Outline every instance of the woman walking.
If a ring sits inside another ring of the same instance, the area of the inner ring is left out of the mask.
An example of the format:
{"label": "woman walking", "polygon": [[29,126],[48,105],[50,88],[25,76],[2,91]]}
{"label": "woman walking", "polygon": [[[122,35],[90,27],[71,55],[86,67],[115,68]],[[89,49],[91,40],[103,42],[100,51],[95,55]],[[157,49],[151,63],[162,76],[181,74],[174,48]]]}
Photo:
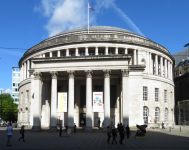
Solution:
{"label": "woman walking", "polygon": [[117,133],[115,127],[113,125],[112,134],[113,138],[112,143],[113,144],[114,140],[117,145],[116,136],[117,138]]}
{"label": "woman walking", "polygon": [[109,126],[107,128],[107,135],[108,137],[107,142],[108,144],[111,137],[111,130]]}
{"label": "woman walking", "polygon": [[20,134],[23,136],[18,140],[20,141],[23,137],[23,142],[25,142],[24,137],[25,130],[24,127],[26,126],[22,126],[21,131],[20,129]]}

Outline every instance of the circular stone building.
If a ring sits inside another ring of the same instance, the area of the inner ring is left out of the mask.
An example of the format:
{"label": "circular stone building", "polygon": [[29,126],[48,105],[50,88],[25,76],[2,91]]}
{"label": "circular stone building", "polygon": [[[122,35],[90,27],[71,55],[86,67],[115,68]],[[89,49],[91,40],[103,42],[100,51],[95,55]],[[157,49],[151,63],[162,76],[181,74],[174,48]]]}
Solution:
{"label": "circular stone building", "polygon": [[147,124],[154,127],[155,125],[159,126],[162,121],[168,126],[174,125],[174,87],[172,70],[174,63],[174,59],[166,48],[145,37],[139,35],[127,30],[115,27],[101,26],[91,26],[89,35],[86,27],[81,27],[67,30],[45,40],[27,50],[19,62],[19,66],[21,70],[21,80],[19,86],[19,92],[18,121],[20,125],[31,125],[33,130],[39,130],[42,128],[50,128],[50,130],[56,130],[57,125],[61,123],[65,126],[73,127],[74,123],[78,126],[82,126],[80,121],[84,121],[85,131],[90,131],[95,127],[101,126],[105,128],[112,123],[116,125],[121,122],[126,125],[134,126],[137,124]]}

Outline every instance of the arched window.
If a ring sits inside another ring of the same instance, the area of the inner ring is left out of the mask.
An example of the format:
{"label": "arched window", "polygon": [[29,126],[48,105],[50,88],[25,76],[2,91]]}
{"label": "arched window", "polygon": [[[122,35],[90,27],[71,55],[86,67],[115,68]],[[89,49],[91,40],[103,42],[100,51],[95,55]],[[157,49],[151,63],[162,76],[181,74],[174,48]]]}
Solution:
{"label": "arched window", "polygon": [[147,107],[143,107],[143,117],[144,123],[148,123],[148,108]]}
{"label": "arched window", "polygon": [[183,111],[184,110],[180,109],[180,122],[183,122]]}
{"label": "arched window", "polygon": [[158,123],[159,121],[159,108],[157,106],[155,109],[155,117],[157,121]]}
{"label": "arched window", "polygon": [[164,122],[167,122],[168,120],[168,111],[169,110],[165,109],[164,116]]}

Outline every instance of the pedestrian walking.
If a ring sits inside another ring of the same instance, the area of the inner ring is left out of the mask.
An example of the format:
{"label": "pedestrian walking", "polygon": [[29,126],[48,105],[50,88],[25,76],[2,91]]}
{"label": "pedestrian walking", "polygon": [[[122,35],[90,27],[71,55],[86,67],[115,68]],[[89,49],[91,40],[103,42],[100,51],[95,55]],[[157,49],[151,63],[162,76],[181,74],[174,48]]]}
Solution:
{"label": "pedestrian walking", "polygon": [[117,138],[117,133],[115,127],[113,125],[112,134],[113,138],[112,143],[113,144],[114,140],[117,145],[116,136]]}
{"label": "pedestrian walking", "polygon": [[23,137],[23,142],[25,142],[24,135],[25,131],[24,127],[26,126],[22,126],[21,131],[20,129],[21,138],[19,138],[19,142]]}
{"label": "pedestrian walking", "polygon": [[126,130],[127,138],[129,138],[130,134],[130,129],[128,125],[127,124]]}
{"label": "pedestrian walking", "polygon": [[100,122],[101,122],[99,118],[98,122],[98,126],[100,130]]}
{"label": "pedestrian walking", "polygon": [[84,120],[82,118],[81,124],[83,128],[84,125]]}
{"label": "pedestrian walking", "polygon": [[111,130],[109,126],[107,128],[107,134],[108,140],[107,138],[107,142],[108,144],[111,137]]}
{"label": "pedestrian walking", "polygon": [[8,139],[7,142],[7,146],[11,146],[13,145],[10,145],[10,141],[12,137],[13,127],[12,129],[12,124],[9,123],[7,129],[6,130]]}
{"label": "pedestrian walking", "polygon": [[60,128],[59,135],[61,138],[62,130],[62,124],[60,124],[59,127]]}
{"label": "pedestrian walking", "polygon": [[76,124],[74,122],[74,133],[76,133]]}
{"label": "pedestrian walking", "polygon": [[162,129],[164,129],[164,124],[162,120]]}
{"label": "pedestrian walking", "polygon": [[120,130],[119,128],[120,135],[120,139],[119,143],[122,144],[122,140],[124,139],[124,128],[121,122],[120,124]]}

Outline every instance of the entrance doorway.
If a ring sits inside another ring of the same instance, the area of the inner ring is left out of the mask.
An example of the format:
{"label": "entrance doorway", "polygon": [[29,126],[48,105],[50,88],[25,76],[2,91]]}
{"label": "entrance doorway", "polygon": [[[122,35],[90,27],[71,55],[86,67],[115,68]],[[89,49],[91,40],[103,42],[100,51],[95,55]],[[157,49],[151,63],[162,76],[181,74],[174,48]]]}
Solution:
{"label": "entrance doorway", "polygon": [[100,118],[101,117],[95,117],[94,123],[94,127],[98,127],[98,122]]}

